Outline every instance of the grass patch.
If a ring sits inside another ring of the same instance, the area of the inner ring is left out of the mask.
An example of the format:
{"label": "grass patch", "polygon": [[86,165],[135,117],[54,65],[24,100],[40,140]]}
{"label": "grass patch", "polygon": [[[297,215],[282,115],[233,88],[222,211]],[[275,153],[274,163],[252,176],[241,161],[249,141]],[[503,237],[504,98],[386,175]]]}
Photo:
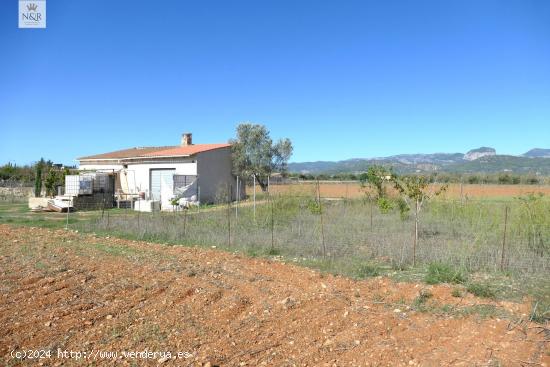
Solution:
{"label": "grass patch", "polygon": [[441,263],[431,263],[428,267],[426,276],[425,277],[425,282],[428,284],[437,284],[441,283],[460,284],[466,282],[467,277],[465,273],[460,269],[456,269],[449,265]]}
{"label": "grass patch", "polygon": [[497,318],[495,317],[503,318],[507,318],[511,316],[504,310],[494,305],[473,305],[475,306],[470,306],[462,308],[456,311],[458,314],[463,316],[476,315],[483,319],[490,318]]}
{"label": "grass patch", "polygon": [[456,287],[452,289],[451,294],[454,297],[458,298],[463,297],[463,293],[461,289]]}
{"label": "grass patch", "polygon": [[356,272],[356,277],[362,279],[379,276],[381,274],[381,270],[379,266],[375,264],[371,264],[368,263],[364,264],[360,264],[357,269]]}
{"label": "grass patch", "polygon": [[537,323],[544,324],[550,321],[550,304],[545,303],[540,301],[534,301],[532,304],[532,310],[530,316],[530,320]]}
{"label": "grass patch", "polygon": [[272,256],[277,256],[281,255],[281,251],[279,249],[275,248],[271,248],[267,251],[267,255]]}
{"label": "grass patch", "polygon": [[467,284],[466,289],[469,292],[478,297],[493,299],[497,296],[495,291],[490,284],[484,283],[474,282],[470,282],[472,283]]}

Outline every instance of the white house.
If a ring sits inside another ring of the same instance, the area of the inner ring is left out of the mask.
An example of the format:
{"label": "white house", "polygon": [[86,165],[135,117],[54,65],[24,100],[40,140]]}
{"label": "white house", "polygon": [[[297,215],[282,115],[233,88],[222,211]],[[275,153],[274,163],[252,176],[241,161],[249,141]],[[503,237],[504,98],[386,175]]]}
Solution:
{"label": "white house", "polygon": [[113,172],[116,177],[116,192],[119,197],[140,197],[147,200],[160,201],[163,207],[168,207],[173,197],[183,197],[182,190],[186,191],[185,196],[201,202],[214,202],[227,199],[227,193],[231,190],[231,200],[235,200],[239,191],[241,198],[244,194],[244,187],[237,188],[236,178],[232,173],[231,144],[192,144],[192,134],[184,133],[181,139],[181,145],[177,146],[149,147],[138,147],[78,158],[80,171]]}

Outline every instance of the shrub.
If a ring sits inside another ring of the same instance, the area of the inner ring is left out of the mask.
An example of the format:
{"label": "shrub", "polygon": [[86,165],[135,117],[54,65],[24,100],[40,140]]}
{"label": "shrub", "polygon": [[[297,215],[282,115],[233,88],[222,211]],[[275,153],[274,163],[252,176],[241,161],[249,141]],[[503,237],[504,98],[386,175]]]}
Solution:
{"label": "shrub", "polygon": [[313,214],[321,214],[321,204],[316,200],[310,199],[309,201],[308,199],[307,206],[308,208],[312,215]]}
{"label": "shrub", "polygon": [[394,207],[394,203],[389,199],[384,197],[377,199],[377,204],[379,208],[381,213],[386,214],[392,211]]}
{"label": "shrub", "polygon": [[396,202],[400,214],[400,218],[403,220],[405,220],[407,219],[409,215],[410,209],[407,203],[404,199],[400,197]]}
{"label": "shrub", "polygon": [[428,284],[448,283],[457,284],[464,283],[466,280],[466,276],[460,269],[455,269],[449,265],[441,263],[431,263],[428,267],[428,271],[425,278],[425,282]]}

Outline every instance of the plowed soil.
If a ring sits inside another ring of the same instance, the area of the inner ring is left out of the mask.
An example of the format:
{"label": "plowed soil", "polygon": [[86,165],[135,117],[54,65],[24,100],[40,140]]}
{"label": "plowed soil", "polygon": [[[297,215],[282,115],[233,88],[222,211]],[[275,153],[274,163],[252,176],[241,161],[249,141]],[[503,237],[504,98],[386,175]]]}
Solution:
{"label": "plowed soil", "polygon": [[[315,271],[273,260],[249,258],[212,249],[187,248],[79,234],[71,231],[11,227],[0,224],[0,354],[7,365],[106,365],[249,366],[550,366],[549,332],[543,326],[528,322],[529,304],[486,300],[471,296],[453,297],[451,286],[398,283],[379,277],[361,281],[321,274]],[[19,360],[11,357],[12,351],[30,350],[53,350],[51,357]],[[146,351],[160,353],[148,358],[133,358],[121,355],[123,351]],[[57,351],[87,352],[86,359],[61,358]],[[415,308],[415,300],[421,292],[428,295],[424,313]],[[104,357],[107,352],[119,354],[113,358]],[[489,315],[471,310],[490,310]]]}

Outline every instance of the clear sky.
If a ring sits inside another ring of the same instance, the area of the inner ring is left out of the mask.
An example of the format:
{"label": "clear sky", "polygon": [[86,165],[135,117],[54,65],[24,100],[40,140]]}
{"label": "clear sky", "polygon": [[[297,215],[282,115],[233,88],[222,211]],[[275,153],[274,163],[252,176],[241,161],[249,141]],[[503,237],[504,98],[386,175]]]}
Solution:
{"label": "clear sky", "polygon": [[135,146],[179,144],[181,132],[192,131],[195,143],[226,142],[239,122],[250,121],[267,125],[274,138],[289,137],[296,147],[292,161],[329,160],[390,155],[400,153],[463,152],[483,145],[495,147],[498,153],[520,154],[534,147],[550,148],[550,0],[457,0],[299,1],[295,0],[231,1],[47,0],[47,29],[18,29],[17,0],[0,0],[0,162],[28,163],[41,157],[72,164],[75,157]]}

